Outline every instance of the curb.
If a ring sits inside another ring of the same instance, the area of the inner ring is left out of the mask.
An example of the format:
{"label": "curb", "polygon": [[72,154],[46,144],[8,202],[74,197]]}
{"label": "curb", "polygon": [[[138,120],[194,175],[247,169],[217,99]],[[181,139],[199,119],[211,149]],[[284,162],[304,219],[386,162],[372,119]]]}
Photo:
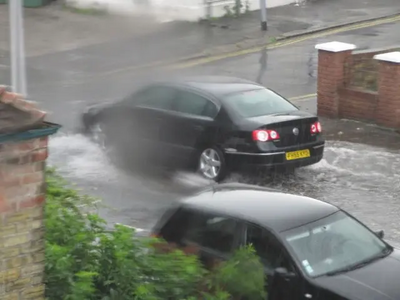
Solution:
{"label": "curb", "polygon": [[[280,42],[285,41],[318,33],[326,32],[327,31],[342,28],[347,26],[358,25],[365,23],[393,18],[400,17],[400,12],[398,12],[393,14],[380,16],[378,17],[368,18],[356,21],[337,24],[321,28],[306,30],[294,33],[288,33],[281,36],[278,36],[274,42],[269,43],[264,40],[260,39],[254,39],[255,43],[250,46],[246,47],[240,47],[240,43],[221,46],[220,47],[233,48],[236,50],[247,50],[255,47],[266,46],[272,46]],[[212,51],[218,48],[217,46],[214,49],[191,55],[175,60],[172,64],[188,62],[194,60],[207,58],[216,55],[221,55],[225,53],[231,53],[233,49],[230,49],[226,51]]]}
{"label": "curb", "polygon": [[277,38],[277,41],[280,41],[293,38],[298,37],[304,36],[327,31],[342,28],[348,26],[371,22],[376,21],[398,17],[400,16],[400,12],[398,12],[393,14],[387,15],[382,15],[377,17],[367,18],[356,21],[349,22],[345,22],[321,28],[314,29],[301,31],[296,33],[289,33]]}

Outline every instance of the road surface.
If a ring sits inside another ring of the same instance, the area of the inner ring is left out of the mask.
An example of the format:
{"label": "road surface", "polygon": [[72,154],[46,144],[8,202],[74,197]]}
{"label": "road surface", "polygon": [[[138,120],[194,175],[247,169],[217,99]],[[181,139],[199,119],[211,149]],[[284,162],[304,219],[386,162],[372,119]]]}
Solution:
{"label": "road surface", "polygon": [[[29,71],[30,95],[35,99],[40,99],[42,107],[52,113],[50,119],[64,125],[63,131],[50,141],[50,163],[58,167],[62,173],[88,193],[101,197],[108,208],[101,209],[101,213],[111,224],[116,222],[147,229],[152,225],[162,211],[176,199],[194,188],[208,184],[207,182],[190,174],[177,174],[172,179],[120,170],[112,165],[97,146],[84,137],[74,132],[79,124],[79,115],[89,103],[99,103],[120,98],[150,78],[178,75],[211,74],[238,76],[254,80],[260,75],[260,68],[264,64],[265,72],[261,72],[262,83],[288,97],[316,93],[316,77],[317,55],[314,44],[335,40],[354,43],[361,49],[386,47],[400,44],[399,23],[379,26],[306,41],[282,48],[227,59],[186,69],[172,70],[166,68],[143,70],[131,70],[100,75],[95,73],[82,75],[70,68],[68,72],[52,68],[51,63],[42,65],[40,71],[37,67]],[[260,184],[299,194],[312,196],[341,206],[375,228],[385,230],[389,239],[400,242],[400,232],[398,227],[400,184],[400,153],[398,149],[387,150],[384,143],[378,148],[344,142],[328,142],[324,158],[319,164],[298,170],[294,176],[262,175],[242,176],[234,173],[227,181],[236,181]],[[311,111],[315,111],[315,102],[303,101],[297,103]],[[265,63],[259,62],[262,54],[265,58]]]}

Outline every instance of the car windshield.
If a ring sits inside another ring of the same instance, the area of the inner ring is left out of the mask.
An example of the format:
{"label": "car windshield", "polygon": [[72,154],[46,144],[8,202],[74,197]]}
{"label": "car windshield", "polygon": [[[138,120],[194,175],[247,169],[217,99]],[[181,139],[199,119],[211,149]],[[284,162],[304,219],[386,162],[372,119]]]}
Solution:
{"label": "car windshield", "polygon": [[388,250],[387,245],[383,242],[373,233],[356,220],[343,212],[340,211],[327,217],[306,225],[284,232],[284,239],[289,246],[293,251],[303,269],[309,276],[314,277],[325,275],[333,275],[341,272],[348,271],[355,267],[381,256]]}
{"label": "car windshield", "polygon": [[225,99],[228,106],[232,109],[238,114],[245,118],[254,117],[265,115],[278,114],[282,113],[286,113],[298,110],[294,105],[284,98],[276,93],[268,89],[256,89],[227,95]]}

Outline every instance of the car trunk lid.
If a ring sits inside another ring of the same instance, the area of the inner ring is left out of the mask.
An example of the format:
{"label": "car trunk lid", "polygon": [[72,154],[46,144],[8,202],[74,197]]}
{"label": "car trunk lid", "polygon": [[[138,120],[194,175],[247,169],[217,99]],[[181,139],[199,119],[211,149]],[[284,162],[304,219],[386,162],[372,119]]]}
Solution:
{"label": "car trunk lid", "polygon": [[305,112],[297,111],[281,114],[267,115],[249,118],[247,120],[252,124],[254,129],[268,129],[277,131],[280,137],[279,140],[274,141],[275,146],[279,148],[282,147],[287,147],[312,142],[316,140],[316,135],[311,133],[310,129],[312,124],[318,121],[317,117]]}

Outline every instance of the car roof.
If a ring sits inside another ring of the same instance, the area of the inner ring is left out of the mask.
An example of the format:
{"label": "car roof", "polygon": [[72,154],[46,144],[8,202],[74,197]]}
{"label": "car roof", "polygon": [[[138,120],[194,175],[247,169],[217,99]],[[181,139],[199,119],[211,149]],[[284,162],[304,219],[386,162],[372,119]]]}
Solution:
{"label": "car roof", "polygon": [[158,82],[160,83],[173,85],[174,86],[187,87],[205,92],[211,94],[216,98],[220,98],[228,94],[240,92],[257,89],[266,88],[256,83],[245,79],[233,77],[225,76],[192,76],[188,77],[177,77],[168,81]]}
{"label": "car roof", "polygon": [[193,196],[187,198],[183,201],[183,205],[191,208],[229,215],[249,221],[277,232],[285,231],[315,221],[340,210],[337,207],[319,200],[303,196],[289,194],[274,190],[262,187],[244,184],[229,183],[227,184],[220,184],[206,189]]}

